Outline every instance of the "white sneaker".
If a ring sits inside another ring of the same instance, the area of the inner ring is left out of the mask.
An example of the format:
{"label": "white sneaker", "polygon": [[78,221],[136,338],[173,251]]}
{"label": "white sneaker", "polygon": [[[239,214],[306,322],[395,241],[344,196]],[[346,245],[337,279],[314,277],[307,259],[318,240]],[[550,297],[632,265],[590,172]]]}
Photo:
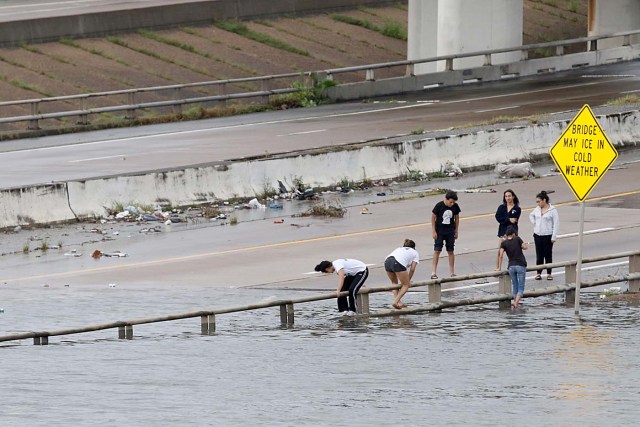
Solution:
{"label": "white sneaker", "polygon": [[356,313],[352,311],[348,311],[347,314],[347,316],[355,316],[356,314]]}

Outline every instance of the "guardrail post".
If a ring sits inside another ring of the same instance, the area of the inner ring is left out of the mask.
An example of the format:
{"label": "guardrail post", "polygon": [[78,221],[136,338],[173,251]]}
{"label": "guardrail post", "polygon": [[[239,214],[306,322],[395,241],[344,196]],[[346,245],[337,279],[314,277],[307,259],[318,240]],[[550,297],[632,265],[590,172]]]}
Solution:
{"label": "guardrail post", "polygon": [[201,318],[201,334],[204,335],[213,335],[215,332],[215,317],[214,313],[209,315],[202,315]]}
{"label": "guardrail post", "polygon": [[[640,255],[631,255],[629,258],[629,273],[640,273]],[[633,280],[629,280],[629,292],[633,292],[635,293],[640,292],[640,279],[635,279]]]}
{"label": "guardrail post", "polygon": [[[78,124],[81,125],[89,125],[88,116],[88,114],[80,114]],[[81,103],[81,110],[85,112],[87,108],[86,103],[86,98],[82,98]]]}
{"label": "guardrail post", "polygon": [[[125,118],[128,119],[134,119],[136,115],[136,109],[134,108],[130,108],[126,110],[126,114]],[[135,92],[129,92],[127,95],[128,104],[130,107],[134,106],[135,102]]]}
{"label": "guardrail post", "polygon": [[556,49],[556,56],[560,56],[564,55],[564,46],[557,46]]}
{"label": "guardrail post", "polygon": [[[39,126],[38,119],[32,119],[28,121],[27,129],[30,130],[40,130]],[[31,109],[31,115],[36,117],[39,113],[39,101],[37,101],[35,102],[30,103]]]}
{"label": "guardrail post", "polygon": [[292,303],[285,304],[280,304],[280,313],[281,323],[283,326],[292,325],[294,324],[294,307]]}
{"label": "guardrail post", "polygon": [[528,60],[529,56],[529,54],[528,50],[522,50],[520,59],[521,61],[525,61]]}
{"label": "guardrail post", "polygon": [[48,336],[42,336],[40,337],[34,337],[34,345],[48,345]]}
{"label": "guardrail post", "polygon": [[125,328],[126,339],[130,340],[133,339],[133,326],[131,325],[126,325]]}
{"label": "guardrail post", "polygon": [[452,71],[453,69],[453,58],[450,58],[445,60],[445,69],[448,71]]}
{"label": "guardrail post", "polygon": [[411,77],[415,76],[415,64],[407,64],[405,74],[406,77]]}
{"label": "guardrail post", "polygon": [[626,35],[624,36],[623,37],[623,46],[630,46],[631,44],[630,40],[630,35]]}
{"label": "guardrail post", "polygon": [[373,69],[368,69],[366,70],[365,79],[367,81],[375,81],[375,74]]}
{"label": "guardrail post", "polygon": [[[512,287],[511,278],[509,274],[504,274],[499,277],[499,288],[498,292],[501,294],[507,294],[512,295]],[[511,300],[503,300],[499,302],[499,309],[507,309],[511,307]]]}
{"label": "guardrail post", "polygon": [[[569,284],[573,283],[575,286],[577,275],[576,264],[570,265],[565,266],[565,283]],[[564,292],[565,298],[565,304],[572,306],[575,304],[576,291],[574,286],[574,289],[570,290]]]}
{"label": "guardrail post", "polygon": [[[271,76],[267,76],[261,80],[261,90],[264,91],[270,91],[271,89]],[[263,99],[262,103],[269,104],[270,99],[268,94],[264,96],[263,95]]]}
{"label": "guardrail post", "polygon": [[357,314],[368,314],[370,313],[369,304],[369,294],[368,292],[364,293],[359,292],[356,296],[356,304]]}
{"label": "guardrail post", "polygon": [[[182,88],[178,87],[173,89],[173,97],[174,101],[177,101],[181,99],[181,89]],[[172,109],[174,114],[181,114],[182,112],[182,104],[173,104]]]}
{"label": "guardrail post", "polygon": [[588,51],[596,51],[598,50],[597,45],[597,40],[591,40],[588,44]]}
{"label": "guardrail post", "polygon": [[442,283],[439,282],[435,283],[431,283],[427,285],[428,289],[428,302],[431,303],[440,303],[441,301],[441,284]]}
{"label": "guardrail post", "polygon": [[484,57],[484,66],[490,66],[491,64],[491,54],[485,54]]}
{"label": "guardrail post", "polygon": [[125,339],[125,327],[123,326],[119,326],[118,329],[118,339]]}
{"label": "guardrail post", "polygon": [[[220,93],[218,94],[224,96],[228,94],[228,84],[226,81],[219,84],[220,88]],[[227,106],[227,99],[225,98],[221,100],[220,101],[220,102],[223,108]]]}

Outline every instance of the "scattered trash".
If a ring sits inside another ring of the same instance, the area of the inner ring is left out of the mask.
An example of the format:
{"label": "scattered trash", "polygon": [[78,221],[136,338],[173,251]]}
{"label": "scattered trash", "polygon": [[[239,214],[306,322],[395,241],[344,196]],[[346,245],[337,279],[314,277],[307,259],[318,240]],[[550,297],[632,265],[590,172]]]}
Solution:
{"label": "scattered trash", "polygon": [[102,252],[102,256],[109,257],[126,257],[129,255],[126,253],[124,253],[120,251],[113,251],[115,252],[103,253]]}
{"label": "scattered trash", "polygon": [[21,226],[18,226],[14,227],[13,231],[16,233],[20,232],[22,229],[22,227]]}
{"label": "scattered trash", "polygon": [[368,208],[364,207],[361,210],[361,214],[372,214],[369,210]]}
{"label": "scattered trash", "polygon": [[73,249],[68,252],[64,254],[64,256],[81,257],[82,255],[82,253],[78,253],[76,249]]}
{"label": "scattered trash", "polygon": [[110,252],[106,253],[102,252],[99,250],[95,250],[92,254],[91,256],[96,259],[102,257],[102,256],[107,257],[126,257],[129,255],[126,253],[119,251]]}
{"label": "scattered trash", "polygon": [[170,219],[167,220],[163,223],[166,225],[171,225],[171,223],[172,223]]}
{"label": "scattered trash", "polygon": [[69,284],[65,284],[62,286],[66,287],[70,287],[70,285]]}
{"label": "scattered trash", "polygon": [[276,219],[278,220],[274,220],[275,225],[276,224],[280,224],[285,222],[284,219]]}
{"label": "scattered trash", "polygon": [[138,220],[150,222],[154,221],[158,221],[161,219],[156,216],[151,214],[143,214]]}
{"label": "scattered trash", "polygon": [[292,224],[289,225],[299,228],[304,227],[309,227],[310,225],[311,224],[306,224],[304,225],[292,223]]}
{"label": "scattered trash", "polygon": [[44,284],[43,287],[47,288],[50,286],[48,284]]}
{"label": "scattered trash", "polygon": [[124,211],[117,213],[115,216],[116,219],[123,219],[130,216],[130,212],[128,210],[124,210]]}
{"label": "scattered trash", "polygon": [[108,286],[111,288],[115,288],[116,286],[116,284],[114,283],[110,283]]}
{"label": "scattered trash", "polygon": [[308,200],[315,199],[317,196],[316,192],[312,189],[307,189],[303,191],[305,192],[298,192],[295,197],[298,200]]}
{"label": "scattered trash", "polygon": [[4,313],[4,308],[0,308],[0,313]]}
{"label": "scattered trash", "polygon": [[253,209],[262,209],[266,208],[265,205],[261,204],[256,198],[254,198],[250,200],[246,206]]}
{"label": "scattered trash", "polygon": [[621,287],[612,287],[610,288],[605,288],[601,294],[599,299],[604,299],[611,296],[620,294],[621,292]]}
{"label": "scattered trash", "polygon": [[379,192],[378,191],[377,196],[386,196],[386,193],[384,192]]}
{"label": "scattered trash", "polygon": [[451,191],[454,191],[460,193],[494,193],[497,191],[494,189],[455,189]]}
{"label": "scattered trash", "polygon": [[283,209],[283,205],[278,203],[271,203],[269,206],[269,208],[276,209]]}
{"label": "scattered trash", "polygon": [[452,162],[449,161],[445,163],[443,173],[450,177],[455,177],[464,175],[463,174],[462,169]]}
{"label": "scattered trash", "polygon": [[526,178],[535,177],[535,173],[532,167],[530,162],[523,162],[525,163],[507,164],[502,164],[500,163],[495,166],[494,172],[501,177],[512,178]]}
{"label": "scattered trash", "polygon": [[115,235],[119,235],[120,234],[119,231],[115,231],[111,234]]}
{"label": "scattered trash", "polygon": [[145,233],[156,232],[160,232],[162,231],[159,225],[151,228],[144,228],[140,230],[139,229],[139,233]]}
{"label": "scattered trash", "polygon": [[279,191],[281,194],[289,192],[286,187],[283,183],[282,181],[278,180],[279,190]]}

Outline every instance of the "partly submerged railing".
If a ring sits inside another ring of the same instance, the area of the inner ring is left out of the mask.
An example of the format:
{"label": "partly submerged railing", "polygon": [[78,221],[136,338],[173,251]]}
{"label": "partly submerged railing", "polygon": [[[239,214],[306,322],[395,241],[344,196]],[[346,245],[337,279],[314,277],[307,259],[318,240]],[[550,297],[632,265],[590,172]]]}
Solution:
{"label": "partly submerged railing", "polygon": [[[399,289],[397,285],[361,289],[358,295],[358,315],[375,317],[403,315],[437,311],[448,308],[470,305],[498,302],[501,309],[510,307],[511,293],[511,282],[507,271],[494,271],[460,276],[415,282],[411,288],[428,286],[428,303],[405,308],[401,310],[382,310],[370,313],[369,304],[369,295]],[[57,330],[24,332],[0,336],[0,342],[17,341],[32,338],[35,345],[49,345],[49,337],[78,334],[118,328],[118,339],[133,339],[133,326],[200,317],[201,335],[213,335],[216,329],[216,316],[223,314],[279,307],[281,325],[288,326],[295,324],[295,305],[337,298],[335,292],[293,299],[279,300],[240,306],[190,312],[154,317],[120,321],[82,327]],[[585,288],[629,281],[629,292],[640,292],[640,250],[636,250],[609,255],[582,259],[583,264],[629,257],[629,269],[627,274],[618,275],[581,283],[581,288]],[[441,284],[471,280],[482,279],[490,277],[499,277],[498,292],[478,297],[445,301],[441,299]],[[528,267],[528,271],[549,267],[554,268],[565,267],[565,282],[567,283],[525,291],[524,297],[535,297],[564,292],[566,304],[573,304],[575,297],[576,260]]]}

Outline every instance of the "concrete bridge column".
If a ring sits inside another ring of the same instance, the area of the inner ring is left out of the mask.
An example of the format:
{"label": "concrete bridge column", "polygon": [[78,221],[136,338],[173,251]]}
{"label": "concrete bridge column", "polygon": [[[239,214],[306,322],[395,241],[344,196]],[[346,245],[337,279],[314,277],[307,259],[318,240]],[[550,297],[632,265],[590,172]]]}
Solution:
{"label": "concrete bridge column", "polygon": [[[636,0],[589,0],[588,35],[592,36],[625,31],[640,29],[640,1]],[[599,48],[606,48],[622,46],[624,42],[623,38],[599,41]],[[633,36],[630,43],[636,43],[640,42],[640,36]]]}
{"label": "concrete bridge column", "polygon": [[[430,0],[409,0],[408,59],[414,59],[463,53],[523,45],[523,0]],[[519,61],[520,57],[518,52],[494,55],[491,61],[495,64]],[[454,68],[462,68],[482,66],[484,62],[483,57],[460,60],[454,63]],[[416,74],[445,70],[445,63],[443,62],[436,65],[428,64],[416,68]]]}

